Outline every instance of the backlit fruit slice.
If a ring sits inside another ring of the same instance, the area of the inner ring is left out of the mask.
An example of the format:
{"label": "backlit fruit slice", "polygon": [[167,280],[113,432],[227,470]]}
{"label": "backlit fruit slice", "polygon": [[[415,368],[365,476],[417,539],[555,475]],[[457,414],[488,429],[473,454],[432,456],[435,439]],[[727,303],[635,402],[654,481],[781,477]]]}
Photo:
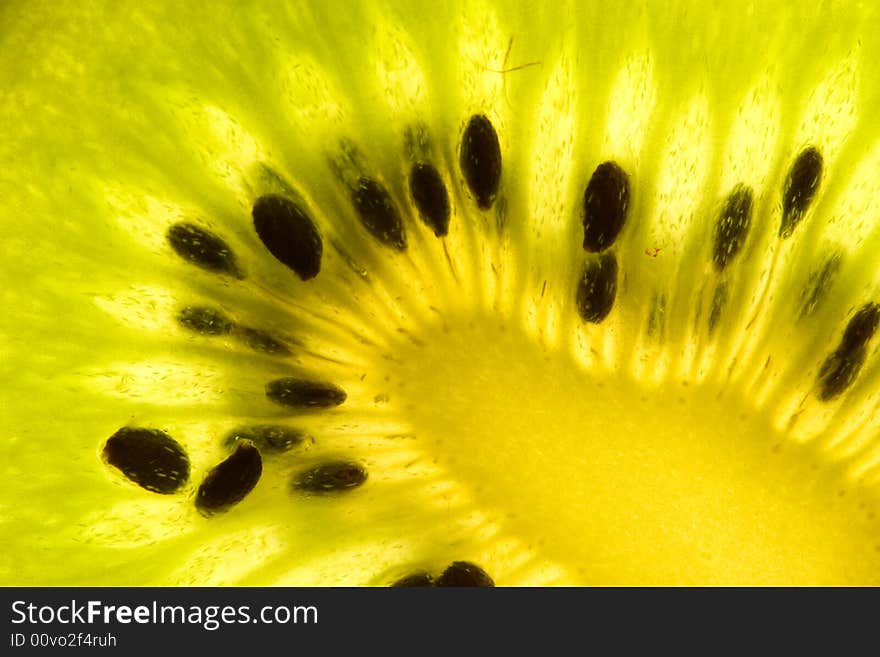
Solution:
{"label": "backlit fruit slice", "polygon": [[771,2],[713,7],[703,3],[356,2],[176,2],[95,2],[6,2],[0,10],[0,80],[3,318],[0,322],[0,542],[0,583],[40,585],[303,585],[880,584],[880,310],[880,120],[876,119],[880,25],[872,3],[802,4]]}

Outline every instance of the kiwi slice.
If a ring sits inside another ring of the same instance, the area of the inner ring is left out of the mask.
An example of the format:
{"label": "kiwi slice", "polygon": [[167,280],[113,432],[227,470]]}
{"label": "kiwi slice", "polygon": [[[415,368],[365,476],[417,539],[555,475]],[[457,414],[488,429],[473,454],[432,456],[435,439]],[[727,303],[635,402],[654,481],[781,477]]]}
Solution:
{"label": "kiwi slice", "polygon": [[303,585],[880,584],[880,337],[880,222],[880,123],[875,117],[880,29],[872,3],[709,5],[696,3],[518,2],[348,3],[151,2],[129,5],[98,0],[86,3],[5,2],[0,14],[4,92],[0,98],[4,311],[0,331],[3,430],[0,583],[40,585]]}

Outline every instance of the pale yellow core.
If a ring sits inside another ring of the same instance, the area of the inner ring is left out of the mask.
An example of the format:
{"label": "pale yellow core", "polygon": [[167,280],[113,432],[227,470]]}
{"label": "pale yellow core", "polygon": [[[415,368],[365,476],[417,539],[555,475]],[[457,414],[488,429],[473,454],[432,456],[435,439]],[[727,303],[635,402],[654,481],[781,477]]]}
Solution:
{"label": "pale yellow core", "polygon": [[420,445],[508,535],[517,537],[532,553],[563,568],[565,584],[815,584],[880,582],[880,534],[864,497],[833,467],[775,431],[768,416],[752,408],[736,391],[665,383],[661,387],[584,369],[562,351],[548,352],[513,325],[486,317],[446,319],[446,327],[429,328],[418,335],[421,343],[395,346],[395,367],[387,369],[389,401],[404,412]]}

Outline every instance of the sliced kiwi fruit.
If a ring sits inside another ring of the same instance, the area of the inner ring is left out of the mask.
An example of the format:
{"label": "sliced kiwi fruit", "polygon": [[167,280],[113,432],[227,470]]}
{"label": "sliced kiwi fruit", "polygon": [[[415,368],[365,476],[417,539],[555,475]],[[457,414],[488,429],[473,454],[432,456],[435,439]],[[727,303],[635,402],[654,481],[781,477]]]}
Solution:
{"label": "sliced kiwi fruit", "polygon": [[4,311],[0,329],[3,428],[0,584],[41,585],[307,585],[880,584],[880,258],[880,122],[876,117],[880,28],[872,3],[656,3],[380,2],[211,2],[96,2],[6,2],[0,11],[3,93],[0,99]]}

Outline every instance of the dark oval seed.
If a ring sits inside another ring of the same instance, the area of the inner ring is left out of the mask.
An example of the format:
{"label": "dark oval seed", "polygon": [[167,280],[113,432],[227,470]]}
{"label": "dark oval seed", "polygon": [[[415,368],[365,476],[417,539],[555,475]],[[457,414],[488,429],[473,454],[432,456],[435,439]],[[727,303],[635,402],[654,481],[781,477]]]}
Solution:
{"label": "dark oval seed", "polygon": [[839,349],[852,350],[865,346],[874,335],[880,323],[880,305],[873,303],[867,303],[860,308],[849,321],[842,337]]}
{"label": "dark oval seed", "polygon": [[481,568],[473,563],[462,561],[456,561],[449,566],[437,580],[436,585],[444,587],[494,587],[494,582],[490,576]]}
{"label": "dark oval seed", "polygon": [[234,325],[233,321],[221,311],[210,307],[198,306],[187,306],[180,311],[177,317],[179,324],[189,330],[200,334],[213,336],[226,334],[230,333]]}
{"label": "dark oval seed", "polygon": [[485,115],[475,115],[470,118],[463,135],[460,151],[460,167],[465,180],[479,207],[483,209],[490,209],[495,200],[500,183],[502,160],[499,140],[493,125]]}
{"label": "dark oval seed", "polygon": [[240,327],[238,331],[240,337],[248,347],[256,351],[274,355],[288,355],[291,353],[289,347],[266,332],[261,330],[248,327]]}
{"label": "dark oval seed", "polygon": [[327,408],[337,406],[343,403],[347,397],[345,391],[332,383],[308,380],[292,377],[287,377],[272,381],[266,385],[266,396],[275,403],[294,408]]}
{"label": "dark oval seed", "polygon": [[828,356],[820,368],[818,379],[818,396],[821,401],[830,401],[841,395],[846,389],[850,387],[857,377],[866,357],[866,347],[859,347],[852,350],[838,349]]}
{"label": "dark oval seed", "polygon": [[327,463],[298,474],[294,479],[293,488],[314,493],[329,493],[346,491],[360,486],[367,480],[367,472],[360,464],[353,462],[340,461]]}
{"label": "dark oval seed", "polygon": [[371,235],[386,246],[401,251],[407,249],[407,241],[404,227],[401,217],[388,192],[383,185],[376,181],[366,177],[360,177],[357,186],[352,193],[352,200],[356,211],[362,223]]}
{"label": "dark oval seed", "polygon": [[239,443],[234,453],[211,470],[200,485],[195,502],[197,509],[204,515],[208,516],[225,511],[242,501],[253,489],[259,481],[262,471],[262,462],[258,449],[247,441]]}
{"label": "dark oval seed", "polygon": [[190,464],[186,453],[180,444],[163,431],[156,429],[122,427],[108,439],[103,450],[103,457],[109,464],[118,469],[131,481],[148,490],[163,494],[171,494],[183,487],[189,479]]}
{"label": "dark oval seed", "polygon": [[391,585],[393,587],[430,587],[434,585],[433,577],[429,573],[423,572],[417,572],[406,576],[398,580]]}
{"label": "dark oval seed", "polygon": [[809,146],[798,155],[791,167],[786,179],[783,191],[783,214],[779,234],[780,238],[784,239],[790,236],[803,217],[812,202],[819,187],[823,173],[823,157],[815,147]]}
{"label": "dark oval seed", "polygon": [[754,197],[752,189],[744,185],[737,185],[728,196],[716,222],[713,253],[713,263],[717,272],[722,272],[740,251],[746,239],[750,225],[752,216]]}
{"label": "dark oval seed", "polygon": [[191,223],[182,222],[174,224],[168,229],[166,237],[173,250],[182,258],[203,269],[214,272],[227,274],[243,279],[243,275],[238,267],[235,255],[225,241],[213,233]]}
{"label": "dark oval seed", "polygon": [[586,263],[577,289],[576,300],[578,313],[583,320],[592,323],[600,323],[608,316],[615,302],[617,287],[618,266],[614,253],[604,252],[596,259],[591,259]]}
{"label": "dark oval seed", "polygon": [[410,174],[410,191],[413,201],[423,220],[434,232],[437,237],[445,236],[448,232],[451,211],[447,191],[442,178],[436,168],[428,163],[415,163],[412,168]]}
{"label": "dark oval seed", "polygon": [[628,176],[614,161],[608,161],[599,165],[593,173],[585,191],[583,204],[584,208],[584,236],[583,249],[592,252],[599,252],[611,246],[619,234],[625,222],[629,203],[630,190]]}
{"label": "dark oval seed", "polygon": [[314,278],[320,271],[323,246],[321,237],[313,221],[304,209],[286,197],[272,194],[262,196],[254,203],[252,211],[253,223],[258,237],[273,256],[293,271],[304,281]]}
{"label": "dark oval seed", "polygon": [[225,440],[226,445],[234,445],[244,440],[252,441],[261,451],[274,452],[283,452],[292,449],[309,438],[308,434],[301,430],[281,425],[255,425],[237,428],[228,434]]}

